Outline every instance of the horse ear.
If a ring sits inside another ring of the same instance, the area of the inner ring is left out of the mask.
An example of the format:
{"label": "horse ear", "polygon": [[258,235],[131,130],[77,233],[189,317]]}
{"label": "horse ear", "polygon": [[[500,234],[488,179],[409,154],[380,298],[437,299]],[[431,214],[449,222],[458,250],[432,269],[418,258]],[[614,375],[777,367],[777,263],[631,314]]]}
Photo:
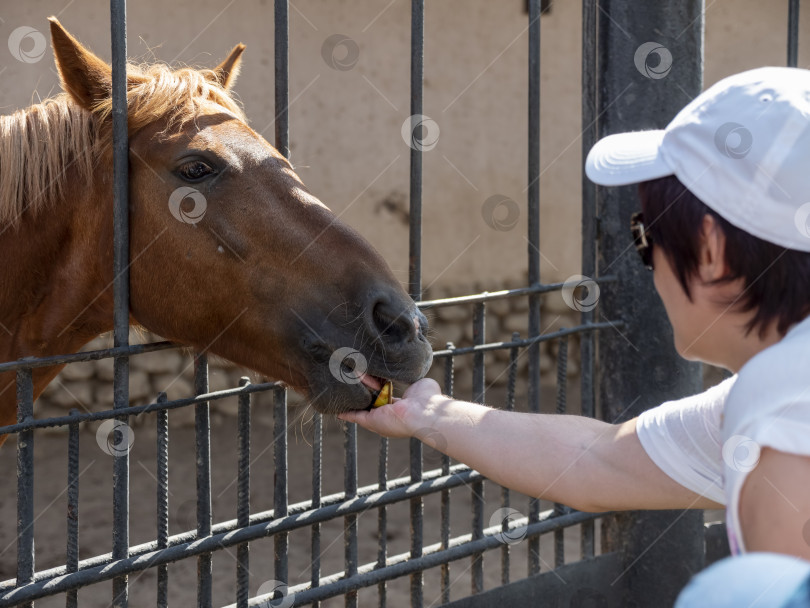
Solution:
{"label": "horse ear", "polygon": [[49,17],[52,42],[56,63],[63,89],[80,105],[86,109],[92,110],[97,102],[109,97],[111,93],[111,70],[110,66],[87,49],[65,30],[55,17]]}
{"label": "horse ear", "polygon": [[233,86],[239,74],[241,62],[241,56],[245,49],[245,45],[240,43],[235,46],[225,60],[218,66],[214,70],[216,80],[220,86],[227,90]]}

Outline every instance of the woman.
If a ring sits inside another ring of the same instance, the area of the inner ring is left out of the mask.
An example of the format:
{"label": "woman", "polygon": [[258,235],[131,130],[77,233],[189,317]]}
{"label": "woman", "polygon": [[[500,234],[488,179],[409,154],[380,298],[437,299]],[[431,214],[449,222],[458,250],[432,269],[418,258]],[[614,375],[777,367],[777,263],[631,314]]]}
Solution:
{"label": "woman", "polygon": [[526,414],[501,411],[443,396],[434,380],[422,380],[409,387],[400,401],[368,412],[345,413],[340,417],[387,436],[442,435],[446,453],[505,486],[585,511],[727,507],[728,534],[732,553],[771,552],[792,556],[802,569],[810,556],[810,299],[810,71],[790,68],[761,68],[729,77],[704,92],[683,109],[664,130],[617,134],[602,139],[590,152],[585,168],[590,179],[606,187],[639,183],[642,212],[632,218],[633,237],[644,264],[653,271],[652,277],[674,330],[675,347],[683,357],[722,366],[735,375],[706,392],[650,409],[637,418],[617,425],[575,416]]}

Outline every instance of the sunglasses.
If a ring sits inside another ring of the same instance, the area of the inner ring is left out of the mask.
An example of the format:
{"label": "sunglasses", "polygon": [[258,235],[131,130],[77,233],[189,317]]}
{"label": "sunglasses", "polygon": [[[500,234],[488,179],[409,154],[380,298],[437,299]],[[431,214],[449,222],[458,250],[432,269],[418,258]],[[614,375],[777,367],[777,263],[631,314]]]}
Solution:
{"label": "sunglasses", "polygon": [[653,242],[651,236],[643,222],[643,215],[640,211],[631,215],[631,225],[630,225],[632,237],[637,251],[645,267],[652,272],[653,269],[653,262],[652,258]]}

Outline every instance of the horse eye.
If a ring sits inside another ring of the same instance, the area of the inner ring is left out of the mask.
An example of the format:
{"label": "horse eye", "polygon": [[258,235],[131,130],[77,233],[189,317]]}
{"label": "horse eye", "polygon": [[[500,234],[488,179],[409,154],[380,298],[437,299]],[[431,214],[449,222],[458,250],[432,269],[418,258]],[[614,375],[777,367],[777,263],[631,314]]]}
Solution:
{"label": "horse eye", "polygon": [[181,177],[189,181],[198,181],[207,176],[215,172],[213,168],[203,161],[192,161],[180,167],[178,172]]}

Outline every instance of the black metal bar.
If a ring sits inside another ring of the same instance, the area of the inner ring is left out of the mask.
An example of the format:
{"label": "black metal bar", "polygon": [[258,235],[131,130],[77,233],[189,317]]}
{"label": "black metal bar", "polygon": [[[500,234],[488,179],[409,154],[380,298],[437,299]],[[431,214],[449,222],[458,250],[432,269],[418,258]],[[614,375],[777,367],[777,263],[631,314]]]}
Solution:
{"label": "black metal bar", "polygon": [[[422,152],[421,147],[412,144],[410,152],[409,223],[409,293],[416,302],[422,299],[422,270],[421,266],[422,230]],[[411,0],[411,57],[410,92],[411,134],[415,132],[417,119],[422,113],[424,39],[424,0]],[[411,556],[421,557],[423,541],[423,504],[421,498],[415,497],[410,500]],[[422,479],[422,443],[415,438],[410,438],[410,470],[412,483]],[[421,608],[423,604],[423,577],[420,571],[412,573],[410,578],[411,608]]]}
{"label": "black metal bar", "polygon": [[[398,498],[406,498],[412,494],[421,496],[438,492],[445,488],[453,488],[481,477],[479,473],[471,470],[464,464],[451,465],[450,476],[443,476],[440,471],[426,472],[421,482],[411,484],[409,476],[388,480],[388,493],[379,493],[377,483],[359,488],[357,494],[359,502],[369,508],[377,508],[382,505],[390,504]],[[321,498],[316,507],[311,500],[290,505],[287,512],[291,525],[285,526],[282,530],[289,530],[310,525],[347,514],[355,510],[346,504],[344,491]],[[79,561],[79,569],[83,570],[111,563],[111,553]],[[237,520],[233,519],[212,525],[212,535],[231,534],[238,530]],[[250,518],[250,526],[269,524],[275,519],[273,509],[252,514]],[[196,529],[176,534],[169,538],[169,546],[193,542],[197,539]],[[133,559],[140,558],[157,549],[155,540],[144,544],[131,547],[130,555]],[[38,582],[47,578],[65,575],[64,566],[35,572],[34,581]],[[319,507],[327,509],[337,509],[337,514],[330,510],[331,516],[323,517],[312,515],[305,515],[306,521],[300,522],[300,517],[312,511],[319,514]],[[0,582],[0,595],[14,588],[14,579]]]}
{"label": "black metal bar", "polygon": [[[201,539],[211,535],[212,527],[211,498],[211,463],[210,440],[210,408],[208,400],[195,405],[196,482],[197,538]],[[212,604],[212,555],[209,551],[198,556],[197,579],[197,608],[210,608]],[[209,384],[207,355],[197,352],[194,357],[194,385],[196,395],[208,393]]]}
{"label": "black metal bar", "polygon": [[[441,502],[440,506],[441,512],[441,547],[444,549],[448,548],[450,540],[450,488],[441,490]],[[450,563],[442,563],[440,572],[441,582],[440,581],[442,604],[450,602]],[[454,358],[450,356],[445,359],[444,393],[450,397],[454,396]],[[442,454],[441,467],[443,476],[449,474],[450,466],[450,459],[446,454]],[[446,342],[446,349],[451,352],[455,349],[453,342]]]}
{"label": "black metal bar", "polygon": [[[422,299],[421,239],[422,235],[422,148],[412,143],[410,153],[410,196],[409,219],[409,293],[416,302]],[[422,115],[424,36],[424,0],[411,0],[411,61],[410,84],[411,100],[410,104],[411,122],[411,135],[416,131],[418,118]]]}
{"label": "black metal bar", "polygon": [[[382,568],[386,566],[387,552],[387,510],[385,506],[378,508],[378,548],[377,567]],[[378,489],[382,492],[387,490],[387,471],[388,449],[389,445],[388,438],[381,436],[379,440],[378,475]],[[387,590],[385,581],[378,583],[378,602],[379,608],[385,608],[387,601]]]}
{"label": "black metal bar", "polygon": [[[128,346],[129,318],[129,250],[128,151],[126,60],[126,0],[110,0],[112,68],[113,189],[113,218],[114,228],[113,251],[114,327],[114,347]],[[124,450],[115,454],[113,465],[113,554],[116,559],[122,559],[128,556],[129,542],[129,450]],[[114,358],[114,409],[120,409],[129,406],[129,362],[127,356]],[[124,608],[128,607],[128,581],[125,576],[113,580],[113,608]],[[128,431],[128,427],[117,426],[115,432]],[[126,425],[127,418],[123,416],[116,419]]]}
{"label": "black metal bar", "polygon": [[[527,191],[528,219],[527,249],[528,261],[528,280],[530,285],[540,284],[540,84],[540,23],[541,13],[540,0],[528,0],[529,7],[528,76],[528,187]],[[541,396],[540,387],[540,346],[538,342],[528,346],[528,408],[530,412],[539,412]],[[530,340],[540,335],[541,331],[540,318],[540,298],[538,294],[534,294],[529,297],[529,307],[528,336]],[[540,570],[539,538],[529,539],[528,548],[528,575],[536,574]],[[529,521],[536,521],[540,511],[539,500],[535,498],[529,502]]]}
{"label": "black metal bar", "polygon": [[[409,501],[410,517],[410,549],[411,555],[415,560],[422,555],[423,541],[423,502],[421,496],[412,496]],[[424,478],[422,467],[422,444],[418,439],[410,438],[410,477],[412,483],[418,483]],[[423,577],[421,571],[411,573],[410,582],[411,608],[420,608],[423,604]]]}
{"label": "black metal bar", "polygon": [[[0,373],[26,368],[33,369],[86,361],[98,360],[117,356],[136,355],[165,350],[186,348],[182,345],[166,341],[147,344],[142,344],[91,351],[67,355],[62,355],[32,359],[22,359],[10,362],[0,363]],[[547,286],[529,290],[517,289],[506,292],[494,292],[487,294],[478,294],[473,296],[418,302],[417,306],[421,309],[475,303],[481,301],[488,301],[505,297],[518,297],[527,293],[544,293],[560,290],[556,283],[551,289],[546,289]],[[616,282],[615,275],[595,278],[594,281],[600,285]],[[265,383],[253,386],[261,387],[272,383]]]}
{"label": "black metal bar", "polygon": [[244,393],[253,393],[271,390],[280,385],[279,381],[270,383],[252,384],[243,388],[235,388],[209,393],[191,398],[185,398],[171,401],[124,408],[120,410],[110,410],[88,413],[77,412],[72,415],[43,419],[29,420],[28,422],[0,427],[0,434],[7,434],[18,433],[24,430],[68,425],[77,422],[83,422],[109,419],[121,416],[139,416],[145,413],[175,409],[208,401],[224,399]]}
{"label": "black metal bar", "polygon": [[[432,491],[431,482],[422,482],[392,492],[376,501],[358,499],[347,505],[327,507],[318,512],[314,511],[211,536],[200,541],[176,544],[170,539],[169,548],[88,568],[80,567],[79,573],[65,574],[63,568],[59,569],[61,576],[13,588],[0,594],[0,608],[18,606],[21,601],[32,600],[141,570],[145,564],[150,566],[174,562],[195,555],[269,536],[281,530],[290,530],[302,525],[309,525],[313,520],[324,521],[349,512],[359,513],[380,503],[392,504],[415,492],[425,495]],[[433,552],[418,560],[408,559],[409,553],[389,558],[389,566],[376,572],[369,582],[367,570],[374,570],[374,563],[359,569],[355,579],[342,579],[341,584],[330,588],[328,596],[315,596],[320,599],[343,593],[347,587],[358,588],[408,574],[414,570],[431,568],[448,559],[455,560],[498,546],[502,541],[498,526],[486,530],[484,538],[472,542],[469,534],[454,538],[448,553],[440,553],[440,542],[430,547]],[[556,518],[549,510],[540,521],[530,525],[526,519],[512,521],[511,529],[522,529],[526,523],[526,537],[549,532],[560,526],[567,527],[588,519],[601,517],[606,514],[575,512]],[[454,487],[460,486],[479,475],[471,470],[464,475],[454,476]],[[298,605],[312,601],[309,594],[295,594]],[[410,564],[405,572],[401,571],[400,560]]]}
{"label": "black metal bar", "polygon": [[[425,547],[425,555],[419,560],[413,560],[408,552],[389,558],[389,566],[382,570],[375,569],[373,562],[358,569],[358,574],[352,579],[343,578],[342,573],[320,579],[320,587],[312,589],[305,585],[294,587],[290,591],[295,594],[295,605],[304,605],[315,600],[322,600],[345,593],[349,590],[356,589],[372,585],[381,580],[389,580],[406,575],[416,570],[425,570],[436,567],[442,563],[465,558],[476,552],[482,552],[497,547],[502,541],[500,526],[486,529],[486,536],[474,542],[469,535],[454,538],[449,549],[443,550],[438,543]],[[512,534],[522,536],[525,528],[525,536],[530,538],[550,531],[551,527],[545,512],[537,523],[526,525],[526,519],[516,521],[514,526],[510,526],[510,530],[521,530]],[[598,514],[575,512],[562,517],[566,526],[575,525],[582,521],[600,516]],[[232,605],[224,608],[234,608]]]}
{"label": "black metal bar", "polygon": [[[82,422],[108,419],[119,415],[136,416],[162,409],[174,409],[196,404],[205,401],[218,400],[236,396],[242,392],[254,393],[268,391],[281,384],[277,382],[253,384],[243,388],[236,388],[213,392],[191,398],[179,399],[160,404],[155,403],[124,408],[120,412],[113,410],[89,413],[78,413],[74,415],[41,419],[0,427],[0,434],[12,434],[28,429],[62,426],[75,422]],[[482,351],[504,350],[557,339],[565,335],[570,335],[605,329],[622,329],[626,324],[622,321],[608,321],[556,331],[539,336],[534,339],[495,343],[477,346],[458,348],[451,350],[434,351],[434,359],[458,355],[464,355]]]}
{"label": "black metal bar", "polygon": [[799,20],[799,0],[789,0],[788,4],[789,8],[788,13],[788,28],[787,51],[787,65],[790,67],[797,67],[798,57]]}
{"label": "black metal bar", "polygon": [[[17,571],[16,580],[18,585],[30,583],[34,580],[35,564],[34,525],[34,430],[20,432],[17,439]],[[33,388],[32,371],[28,369],[17,370],[16,379],[17,407],[17,419],[21,422],[33,416]],[[22,605],[26,608],[33,608],[33,602]]]}
{"label": "black metal bar", "polygon": [[[596,97],[598,73],[596,69],[596,34],[597,0],[582,0],[582,74],[581,78],[582,96],[581,108],[582,116],[582,150],[581,165],[584,168],[586,156],[597,140],[596,107]],[[596,274],[596,253],[597,225],[596,192],[595,185],[582,173],[582,218],[581,223],[582,245],[582,275],[598,281]],[[580,336],[581,394],[581,415],[595,418],[594,364],[596,333],[584,332]],[[582,524],[581,535],[581,551],[583,559],[594,556],[595,546],[593,520]],[[581,314],[581,323],[585,325],[593,323],[595,310],[585,307]]]}
{"label": "black metal bar", "polygon": [[[517,373],[517,365],[519,354],[519,350],[516,346],[510,349],[510,357],[508,367],[507,389],[505,409],[508,411],[514,411]],[[504,585],[508,584],[510,580],[510,543],[503,543],[501,550],[501,584]],[[506,487],[501,486],[501,509],[508,509],[511,507],[510,500],[510,490]],[[513,332],[512,337],[512,342],[517,341],[521,338],[519,332]],[[508,524],[508,518],[503,518],[503,522],[504,532]]]}
{"label": "black metal bar", "polygon": [[[478,403],[486,403],[485,388],[484,351],[478,350],[473,353],[473,400]],[[480,346],[485,344],[486,340],[486,328],[485,321],[486,313],[485,302],[480,302],[475,305],[473,313],[473,342],[475,346]],[[462,349],[456,349],[452,352],[457,353]]]}
{"label": "black metal bar", "polygon": [[[285,517],[288,513],[288,484],[287,475],[288,471],[287,454],[287,395],[285,387],[278,387],[273,390],[274,404],[274,512],[277,517]],[[274,537],[274,580],[288,582],[288,532],[281,532]]]}
{"label": "black metal bar", "polygon": [[[701,365],[680,358],[673,345],[669,320],[649,274],[632,254],[632,242],[627,230],[629,216],[639,208],[636,185],[596,189],[601,239],[597,239],[598,267],[610,267],[621,279],[620,286],[600,292],[599,317],[611,318],[615,315],[631,320],[621,332],[604,332],[599,335],[599,366],[598,399],[606,421],[613,423],[633,418],[646,409],[702,390]],[[702,0],[636,4],[612,0],[600,1],[598,11],[598,136],[640,129],[664,128],[683,107],[685,96],[691,98],[701,92],[704,62],[703,47],[705,16]],[[608,519],[602,527],[602,551],[622,550],[627,569],[613,587],[625,589],[628,595],[622,605],[671,605],[692,574],[702,568],[704,553],[702,510],[689,511],[637,511]],[[659,47],[677,52],[677,67],[660,79],[650,78],[632,62],[615,61],[617,57],[632,57],[653,30]],[[668,382],[649,382],[650,377],[667,378]]]}
{"label": "black metal bar", "polygon": [[[238,399],[237,430],[238,436],[237,527],[245,527],[249,525],[250,509],[250,458],[251,436],[250,432],[251,410],[251,401],[249,393],[241,393]],[[249,586],[250,579],[249,568],[249,543],[244,543],[237,546],[236,603],[238,608],[247,608],[250,593]],[[248,377],[240,377],[240,387],[245,387],[250,383]]]}
{"label": "black metal bar", "polygon": [[[480,302],[486,302],[498,299],[528,296],[536,294],[543,294],[562,290],[566,283],[562,283],[538,284],[532,286],[492,292],[484,292],[470,295],[421,301],[415,304],[422,310],[447,306],[454,306],[462,304],[474,304]],[[617,275],[610,274],[592,279],[601,286],[612,283],[616,283],[618,279]]]}
{"label": "black metal bar", "polygon": [[[321,413],[315,413],[313,420],[312,452],[313,456],[312,467],[312,497],[311,501],[312,509],[319,509],[321,505],[322,485],[322,442],[323,438],[322,417]],[[320,556],[321,552],[320,523],[314,523],[311,527],[311,556],[312,560],[311,575],[311,587],[317,587],[320,580]],[[314,602],[313,607],[318,608],[318,603]]]}
{"label": "black metal bar", "polygon": [[[344,449],[345,455],[344,478],[344,490],[347,500],[356,497],[358,488],[357,469],[357,426],[353,423],[344,423]],[[344,518],[344,533],[345,575],[350,578],[357,574],[358,562],[357,514],[350,514]],[[357,608],[357,591],[349,591],[345,597],[345,607],[350,608]]]}
{"label": "black metal bar", "polygon": [[[556,402],[556,413],[559,415],[565,414],[567,409],[567,370],[568,348],[568,339],[567,336],[558,341],[557,367]],[[555,568],[561,567],[565,562],[564,530],[555,530],[554,535]],[[559,503],[555,503],[554,512],[559,516],[565,512],[565,507]]]}
{"label": "black metal bar", "polygon": [[25,358],[9,362],[0,363],[0,373],[26,368],[32,369],[78,362],[97,360],[108,358],[142,354],[161,350],[185,348],[183,346],[167,341],[146,344],[128,345],[110,348],[63,355],[57,355],[32,359]]}
{"label": "black metal bar", "polygon": [[[275,0],[274,11],[275,96],[275,146],[284,157],[290,159],[289,122],[289,0]],[[274,479],[274,499],[276,510],[282,509],[286,515],[288,502],[287,495],[287,438],[286,434],[287,418],[286,390],[282,389],[274,389],[274,460],[275,464]],[[274,540],[274,565],[275,579],[286,582],[288,578],[288,535],[282,534]],[[313,554],[315,541],[313,534]],[[283,464],[283,469],[278,468]]]}
{"label": "black metal bar", "polygon": [[[79,425],[75,423],[69,426],[68,449],[68,470],[67,513],[66,532],[67,536],[66,559],[66,571],[72,573],[78,571],[79,555],[79,431]],[[66,595],[66,608],[78,608],[78,590],[72,589]]]}
{"label": "black metal bar", "polygon": [[[484,525],[484,490],[483,481],[478,481],[471,484],[472,538],[477,539],[482,537]],[[482,404],[486,402],[485,387],[485,377],[484,352],[476,352],[473,356],[473,401]],[[486,311],[486,305],[483,301],[474,305],[473,316],[473,344],[478,345],[484,344],[486,337],[485,325]],[[471,557],[471,587],[473,595],[483,591],[483,553],[477,553]]]}
{"label": "black metal bar", "polygon": [[[174,400],[163,403],[154,403],[124,408],[120,411],[110,410],[95,412],[77,412],[73,415],[29,420],[28,422],[0,427],[0,434],[14,434],[24,430],[68,425],[74,422],[84,422],[108,419],[118,416],[138,416],[163,409],[169,410],[197,404],[206,401],[219,400],[237,396],[241,393],[252,393],[269,391],[282,384],[278,382],[251,384],[243,388],[232,388],[193,397]],[[532,340],[517,340],[465,347],[448,350],[434,351],[434,358],[463,355],[484,351],[506,350],[515,347],[524,347],[534,343],[556,340],[565,335],[582,334],[593,331],[611,328],[622,329],[626,324],[622,321],[606,321],[586,326],[573,327],[542,335]]]}
{"label": "black metal bar", "polygon": [[[156,413],[157,449],[157,546],[159,550],[168,547],[169,529],[169,500],[168,455],[169,441],[168,410],[161,410]],[[158,566],[157,579],[157,608],[168,608],[168,566],[164,564]],[[167,394],[161,391],[157,397],[157,403],[167,402]]]}
{"label": "black metal bar", "polygon": [[289,0],[275,0],[274,26],[275,30],[274,50],[275,58],[275,146],[282,155],[289,159],[290,155],[289,140],[289,117],[288,113],[289,105],[288,101],[289,95]]}
{"label": "black metal bar", "polygon": [[447,396],[454,397],[454,357],[452,354],[455,350],[455,346],[453,342],[446,342],[446,352],[450,355],[446,358],[444,372],[445,372],[444,379],[444,391]]}
{"label": "black metal bar", "polygon": [[[127,574],[158,564],[158,605],[165,605],[167,597],[167,563],[193,555],[199,555],[198,586],[198,606],[211,606],[211,552],[218,548],[233,545],[236,537],[238,555],[244,550],[244,564],[238,557],[237,576],[237,606],[248,605],[248,540],[273,534],[275,538],[275,570],[277,579],[287,581],[287,531],[301,526],[300,520],[288,522],[290,512],[304,512],[299,504],[288,509],[286,447],[286,392],[273,384],[275,395],[281,394],[284,401],[283,427],[280,442],[279,428],[282,418],[279,414],[280,399],[276,399],[275,459],[276,467],[273,520],[262,524],[254,523],[267,513],[260,513],[250,517],[249,502],[249,453],[250,448],[249,427],[249,395],[256,390],[268,390],[268,385],[263,389],[232,391],[224,391],[210,398],[221,398],[238,394],[240,403],[239,433],[240,461],[237,514],[236,521],[213,526],[211,516],[210,461],[210,416],[208,399],[180,400],[168,403],[165,394],[160,395],[156,404],[137,408],[128,408],[128,356],[135,353],[177,347],[166,342],[152,349],[128,347],[128,272],[124,285],[119,290],[120,256],[115,261],[116,280],[115,327],[116,347],[102,351],[115,356],[115,397],[113,414],[118,422],[126,423],[130,413],[158,412],[158,532],[154,550],[148,555],[142,552],[142,546],[129,548],[128,495],[129,460],[127,454],[115,458],[114,490],[115,513],[123,513],[123,520],[117,514],[115,519],[113,555],[99,558],[110,568],[98,581],[115,577],[113,587],[114,605],[126,606],[128,601]],[[442,595],[444,602],[449,601],[449,560],[467,556],[473,556],[473,592],[483,590],[483,550],[501,545],[505,551],[505,559],[502,563],[502,578],[508,582],[508,546],[485,536],[492,531],[483,529],[483,478],[470,471],[465,479],[481,491],[473,493],[473,529],[469,536],[450,540],[449,515],[449,500],[450,488],[458,486],[459,475],[428,490],[423,489],[421,483],[430,477],[423,473],[421,442],[411,441],[411,481],[409,493],[403,493],[400,499],[411,496],[411,552],[387,560],[386,553],[386,505],[396,501],[388,489],[395,493],[406,486],[392,487],[387,481],[387,439],[380,442],[380,463],[376,494],[363,495],[364,489],[357,489],[357,469],[356,428],[351,424],[354,434],[347,430],[346,441],[347,464],[345,490],[341,500],[350,501],[351,497],[359,496],[368,503],[364,508],[377,508],[379,513],[380,547],[376,564],[358,567],[357,544],[357,512],[353,504],[340,510],[342,505],[336,503],[333,496],[321,501],[321,417],[317,416],[317,449],[313,447],[313,498],[310,503],[311,509],[318,509],[326,502],[326,510],[333,509],[332,517],[343,517],[346,524],[346,558],[345,581],[332,582],[332,577],[320,578],[320,530],[321,512],[313,513],[311,526],[313,531],[313,551],[312,588],[298,595],[296,604],[311,601],[316,604],[321,599],[342,593],[346,594],[347,605],[357,605],[356,589],[375,582],[361,582],[371,569],[375,569],[380,592],[380,606],[385,604],[385,580],[411,573],[411,589],[412,605],[421,607],[423,600],[422,573],[437,556],[444,555],[444,560],[435,563],[442,566]],[[564,284],[553,286],[540,284],[539,246],[539,80],[540,4],[538,0],[529,0],[530,13],[529,58],[529,210],[529,287],[490,294],[480,294],[419,303],[421,309],[464,303],[477,303],[475,325],[480,324],[480,337],[475,340],[476,345],[468,349],[456,349],[448,343],[446,351],[439,351],[438,356],[446,356],[446,391],[452,395],[453,357],[460,354],[473,354],[475,368],[473,382],[476,400],[484,402],[484,352],[507,348],[510,352],[510,377],[507,391],[507,409],[514,409],[515,376],[516,359],[519,348],[526,347],[529,351],[529,365],[532,378],[529,385],[529,406],[532,411],[539,411],[540,402],[539,371],[539,346],[542,341],[558,339],[567,346],[567,336],[580,333],[590,346],[583,346],[583,351],[590,349],[591,371],[588,379],[583,378],[583,387],[587,381],[592,385],[592,360],[594,331],[610,326],[617,327],[618,323],[594,324],[593,315],[583,316],[583,326],[540,337],[540,294],[558,289]],[[170,538],[168,534],[168,409],[185,406],[191,403],[196,405],[198,503],[197,508],[197,528],[194,546],[181,535]],[[484,344],[484,302],[501,297],[517,297],[528,294],[530,303],[529,338],[521,341],[517,335],[508,343]],[[288,0],[276,0],[276,147],[289,158],[288,73],[289,51],[288,28]],[[411,207],[410,288],[414,299],[421,300],[421,204],[422,161],[421,150],[411,150]],[[75,508],[78,513],[78,439],[72,439],[81,419],[105,419],[104,412],[90,415],[75,414],[46,421],[31,422],[30,416],[7,428],[13,428],[20,433],[20,441],[28,433],[33,441],[34,428],[63,424],[70,425],[68,503],[71,508],[71,476],[75,474],[76,488]],[[412,115],[421,114],[422,106],[424,1],[412,0]],[[442,537],[437,546],[423,547],[422,524],[422,496],[441,487],[442,499]],[[111,0],[113,39],[113,63],[120,61],[125,68],[126,54],[125,21],[125,5],[123,1]],[[555,540],[563,538],[555,522],[540,521],[539,502],[535,501],[529,517],[530,542],[536,542],[540,533],[555,530]],[[125,249],[124,255],[128,257],[128,235],[123,235],[127,240],[120,239],[119,222],[122,213],[128,217],[128,207],[125,188],[123,192],[123,204],[119,196],[120,182],[116,172],[115,193],[115,211],[116,248]],[[71,554],[71,522],[68,518],[68,555],[65,568],[68,578],[86,574],[85,564],[94,560],[78,561],[78,525],[75,521],[76,550]],[[207,393],[207,360],[200,354],[195,360],[195,384],[198,395]],[[123,67],[118,70],[119,103],[123,89],[123,133],[126,138],[126,94]],[[574,519],[562,514],[558,519],[565,522],[588,521],[592,526],[593,515],[573,513]],[[119,166],[123,155],[124,181],[126,185],[126,159],[128,146],[120,147],[120,137],[116,142]],[[90,360],[87,353],[54,357],[48,359]],[[23,361],[0,364],[0,371],[24,368]],[[449,477],[451,469],[449,457],[442,456],[442,477]],[[561,385],[558,366],[558,412],[560,400],[565,403],[565,381]],[[33,539],[32,535],[30,581],[38,581],[43,573],[35,573],[33,566]],[[28,363],[29,368],[55,364],[39,360]],[[503,488],[502,505],[509,506],[509,491]],[[234,532],[227,538],[218,538],[229,525]],[[116,27],[124,45],[116,51]],[[791,11],[795,10],[796,22],[798,15],[798,1],[791,0]],[[30,582],[22,585],[23,590],[32,588],[39,582]],[[70,457],[75,442],[76,455],[75,467]],[[593,401],[582,405],[593,413]],[[794,22],[789,17],[789,28],[796,28],[795,39],[798,31]],[[121,541],[121,529],[126,531],[125,543]],[[788,53],[790,62],[791,41],[789,33]],[[69,594],[76,594],[76,585],[69,589]],[[121,564],[136,564],[130,569]],[[71,600],[76,595],[68,595],[68,606]],[[317,450],[317,473],[314,464]],[[204,376],[205,389],[200,388]],[[459,548],[464,550],[454,558]],[[120,18],[115,15],[116,8],[120,13]],[[115,124],[115,95],[114,91],[114,120]],[[125,218],[123,226],[127,226],[129,221]],[[586,365],[583,357],[583,376]],[[214,543],[214,536],[222,542]],[[555,553],[555,561],[562,561]],[[796,52],[796,39],[792,53]],[[561,511],[555,508],[555,513],[560,515]],[[612,280],[604,277],[598,281]],[[243,378],[243,388],[248,388]],[[560,547],[555,541],[555,551]],[[118,525],[123,521],[125,528]],[[24,582],[18,577],[17,583]]]}
{"label": "black metal bar", "polygon": [[[507,383],[506,404],[505,410],[510,411],[514,411],[515,403],[515,397],[517,374],[517,364],[519,356],[519,347],[511,347],[510,354]],[[513,332],[510,340],[514,343],[520,342],[520,336],[519,332]]]}
{"label": "black metal bar", "polygon": [[[132,547],[130,557],[125,560],[112,560],[110,554],[80,561],[77,575],[66,574],[64,566],[37,572],[31,585],[16,586],[14,579],[0,583],[0,607],[14,605],[23,600],[51,595],[92,582],[107,580],[122,573],[134,572],[144,567],[168,563],[227,546],[232,546],[258,538],[311,525],[365,510],[395,503],[414,495],[423,496],[438,492],[445,488],[455,488],[483,478],[480,473],[460,464],[452,465],[450,476],[442,476],[440,472],[425,473],[422,481],[411,484],[408,477],[390,480],[388,492],[379,493],[377,483],[359,489],[354,500],[346,501],[343,492],[322,498],[318,508],[309,501],[290,505],[288,517],[276,519],[272,510],[253,514],[249,528],[238,528],[236,519],[219,523],[213,527],[211,537],[199,541],[195,531],[170,536],[167,551],[158,550],[155,541]],[[566,519],[560,519],[558,523],[562,526]]]}

